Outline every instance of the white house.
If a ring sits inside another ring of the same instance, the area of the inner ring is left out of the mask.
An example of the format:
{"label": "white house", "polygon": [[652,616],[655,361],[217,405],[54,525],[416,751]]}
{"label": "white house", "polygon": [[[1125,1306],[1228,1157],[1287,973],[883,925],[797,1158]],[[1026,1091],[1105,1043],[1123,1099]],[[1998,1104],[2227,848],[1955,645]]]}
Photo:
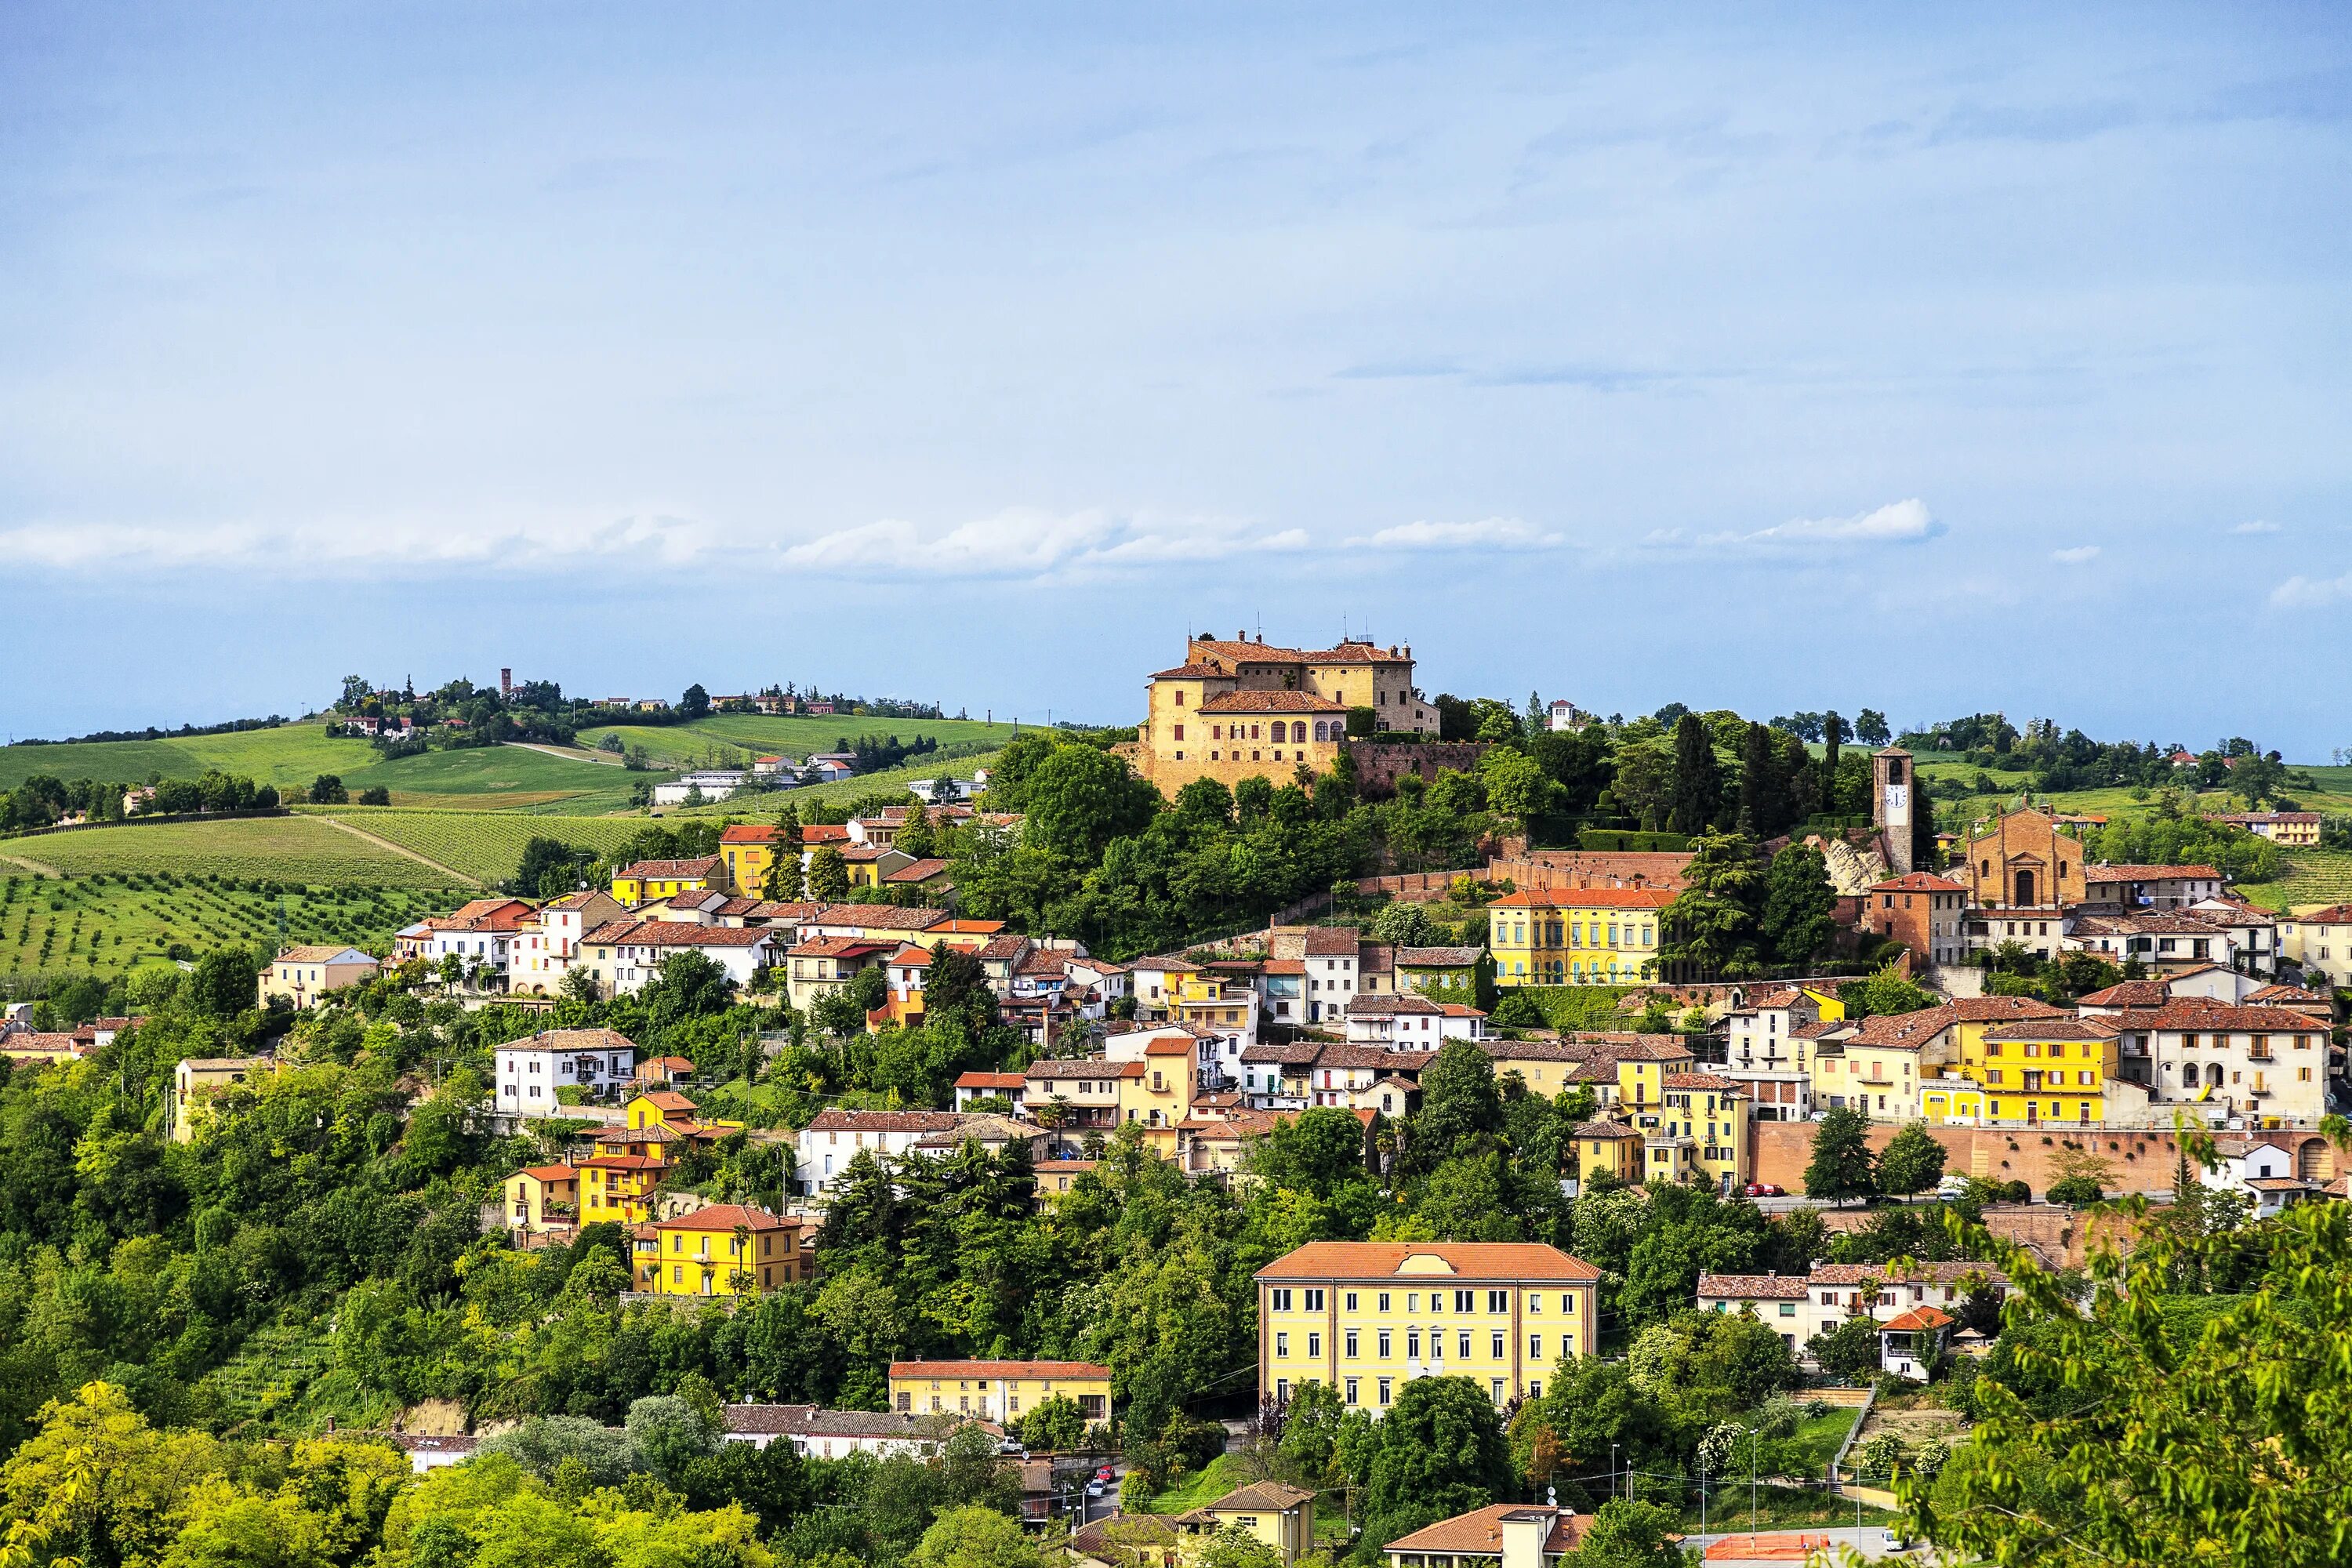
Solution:
{"label": "white house", "polygon": [[755,972],[772,962],[774,931],[767,928],[715,926],[668,921],[626,920],[604,924],[581,938],[579,958],[597,982],[600,994],[615,996],[635,994],[656,978],[664,963],[680,952],[697,952],[719,964],[739,987],[749,988]]}
{"label": "white house", "polygon": [[1345,1017],[1358,992],[1360,938],[1352,927],[1309,927],[1303,935],[1307,989],[1307,1021],[1309,1025]]}
{"label": "white house", "polygon": [[2314,987],[2352,987],[2352,903],[2339,903],[2289,916],[2280,923],[2282,955],[2301,965],[2306,984]]}
{"label": "white house", "polygon": [[1357,996],[1347,1010],[1344,1037],[1351,1044],[1374,1046],[1392,1050],[1434,1051],[1446,1039],[1483,1039],[1486,1014],[1465,1005],[1434,1001],[1416,994]]}
{"label": "white house", "polygon": [[2097,1020],[2117,1036],[2117,1077],[2147,1087],[2156,1106],[2179,1108],[2201,1120],[2217,1122],[2236,1116],[2315,1126],[2326,1110],[2329,1037],[2325,1022],[2288,1007],[2230,1005],[2200,1000],[2175,1000],[2162,1006],[2123,1010]]}
{"label": "white house", "polygon": [[773,1441],[787,1441],[795,1452],[808,1458],[837,1458],[862,1452],[878,1459],[899,1456],[930,1458],[942,1442],[965,1422],[961,1418],[885,1412],[835,1411],[814,1405],[741,1404],[725,1407],[722,1439],[764,1448]]}
{"label": "white house", "polygon": [[1564,731],[1575,729],[1581,715],[1575,704],[1565,699],[1554,699],[1549,705],[1547,713],[1548,728],[1553,731]]}
{"label": "white house", "polygon": [[704,802],[724,801],[742,788],[746,774],[741,769],[711,769],[689,772],[670,782],[655,785],[652,801],[657,805],[675,805],[686,804],[691,795]]}
{"label": "white house", "polygon": [[[966,781],[948,777],[943,779],[912,781],[907,786],[908,791],[928,805],[933,805],[960,803],[969,800],[973,793],[973,786]],[[942,790],[938,787],[942,782],[947,787]]]}
{"label": "white house", "polygon": [[1906,1269],[1888,1265],[1816,1263],[1808,1276],[1748,1276],[1704,1274],[1698,1281],[1695,1301],[1699,1310],[1737,1311],[1749,1307],[1802,1358],[1811,1338],[1860,1314],[1885,1323],[1916,1308],[1931,1308],[1956,1314],[1978,1281],[2004,1294],[2006,1279],[1989,1263],[1966,1261],[1924,1263]]}
{"label": "white house", "polygon": [[872,1150],[883,1157],[902,1158],[928,1135],[959,1131],[972,1120],[998,1121],[1002,1118],[973,1118],[958,1112],[929,1110],[828,1110],[819,1112],[796,1136],[794,1176],[800,1192],[813,1196],[826,1192],[860,1151]]}
{"label": "white house", "polygon": [[1727,1047],[1725,1066],[1774,1072],[1805,1073],[1810,1067],[1810,1042],[1798,1037],[1800,1027],[1821,1021],[1822,1008],[1819,998],[1801,987],[1790,986],[1761,991],[1725,1015]]}
{"label": "white house", "polygon": [[613,1029],[585,1028],[547,1031],[496,1047],[494,1104],[499,1112],[528,1117],[559,1115],[564,1111],[556,1091],[564,1087],[580,1088],[591,1100],[627,1089],[635,1067],[635,1043]]}

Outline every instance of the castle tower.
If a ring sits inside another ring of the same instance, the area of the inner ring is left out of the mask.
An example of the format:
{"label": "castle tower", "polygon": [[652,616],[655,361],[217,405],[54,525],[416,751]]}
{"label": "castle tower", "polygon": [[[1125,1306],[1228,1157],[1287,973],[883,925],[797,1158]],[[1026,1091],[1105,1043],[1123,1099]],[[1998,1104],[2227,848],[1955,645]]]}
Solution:
{"label": "castle tower", "polygon": [[1873,753],[1873,825],[1882,831],[1891,874],[1900,876],[1916,869],[1913,850],[1913,818],[1915,793],[1911,752],[1890,745]]}

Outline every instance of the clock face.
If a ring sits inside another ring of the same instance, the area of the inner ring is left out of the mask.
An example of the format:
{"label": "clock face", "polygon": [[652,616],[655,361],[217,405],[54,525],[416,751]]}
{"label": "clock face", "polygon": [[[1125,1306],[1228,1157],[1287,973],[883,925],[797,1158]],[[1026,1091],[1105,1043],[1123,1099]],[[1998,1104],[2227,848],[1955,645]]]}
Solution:
{"label": "clock face", "polygon": [[1898,813],[1906,809],[1907,805],[1907,785],[1889,783],[1885,789],[1885,804],[1888,813]]}

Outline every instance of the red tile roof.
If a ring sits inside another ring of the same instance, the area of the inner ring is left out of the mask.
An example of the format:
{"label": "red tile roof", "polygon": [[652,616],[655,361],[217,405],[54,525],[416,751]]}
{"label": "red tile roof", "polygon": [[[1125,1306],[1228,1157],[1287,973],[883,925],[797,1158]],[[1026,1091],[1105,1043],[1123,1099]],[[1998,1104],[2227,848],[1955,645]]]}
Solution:
{"label": "red tile roof", "polygon": [[1493,1556],[1499,1561],[1503,1549],[1503,1528],[1506,1521],[1548,1520],[1549,1526],[1540,1552],[1545,1560],[1574,1551],[1592,1524],[1593,1516],[1547,1505],[1496,1504],[1450,1518],[1388,1542],[1385,1549],[1393,1552]]}
{"label": "red tile roof", "polygon": [[1903,891],[1964,892],[1968,890],[1964,884],[1925,872],[1914,871],[1896,878],[1873,884],[1870,890],[1875,892]]}
{"label": "red tile roof", "polygon": [[[1259,1269],[1255,1277],[1261,1279],[1408,1278],[1444,1280],[1560,1279],[1589,1282],[1600,1279],[1600,1271],[1584,1261],[1547,1245],[1525,1243],[1405,1243],[1328,1241],[1306,1244]],[[1406,1275],[1400,1272],[1407,1258],[1433,1257],[1447,1264],[1447,1270]]]}
{"label": "red tile roof", "polygon": [[720,844],[762,844],[773,842],[780,830],[772,825],[751,824],[730,824],[722,829],[719,837]]}
{"label": "red tile roof", "polygon": [[708,877],[716,874],[723,863],[718,856],[685,859],[650,860],[635,862],[624,868],[620,875],[634,879],[669,879]]}
{"label": "red tile roof", "polygon": [[2140,882],[2186,879],[2221,880],[2221,873],[2211,866],[2199,865],[2163,866],[2159,865],[2095,863],[2085,867],[2083,870],[2086,884],[2127,881]]}
{"label": "red tile roof", "polygon": [[1567,909],[1586,908],[1656,910],[1669,906],[1677,895],[1663,889],[1625,888],[1532,889],[1517,891],[1495,900],[1489,908]]}
{"label": "red tile roof", "polygon": [[1112,1373],[1108,1366],[1075,1361],[967,1360],[916,1361],[893,1361],[888,1371],[891,1379],[950,1378],[987,1378],[1108,1380]]}
{"label": "red tile roof", "polygon": [[803,1131],[843,1131],[888,1132],[932,1132],[955,1131],[966,1119],[961,1113],[927,1110],[854,1110],[829,1109],[819,1112]]}
{"label": "red tile roof", "polygon": [[1919,1305],[1880,1325],[1882,1331],[1899,1331],[1939,1329],[1949,1325],[1954,1320],[1950,1315],[1932,1307]]}
{"label": "red tile roof", "polygon": [[937,858],[924,858],[886,874],[884,879],[887,882],[900,883],[919,883],[947,871],[951,864],[948,859]]}
{"label": "red tile roof", "polygon": [[796,1228],[793,1224],[763,1209],[738,1204],[710,1205],[696,1211],[655,1222],[650,1228],[658,1231],[731,1231],[739,1227],[759,1232]]}
{"label": "red tile roof", "polygon": [[1197,711],[1214,714],[1305,713],[1346,713],[1348,705],[1308,691],[1279,689],[1253,691],[1240,690],[1224,692],[1204,698]]}
{"label": "red tile roof", "polygon": [[604,945],[636,945],[664,947],[751,947],[772,939],[769,928],[706,926],[690,922],[647,920],[610,923],[586,934],[583,942]]}

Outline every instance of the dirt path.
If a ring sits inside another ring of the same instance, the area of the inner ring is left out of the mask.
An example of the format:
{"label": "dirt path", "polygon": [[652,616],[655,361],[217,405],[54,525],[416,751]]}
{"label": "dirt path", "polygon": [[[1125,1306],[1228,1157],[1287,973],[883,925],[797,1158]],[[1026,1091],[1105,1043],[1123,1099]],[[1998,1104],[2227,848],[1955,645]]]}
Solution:
{"label": "dirt path", "polygon": [[604,765],[625,766],[625,760],[620,756],[591,751],[583,748],[570,749],[538,743],[509,742],[501,743],[567,760],[593,763]]}
{"label": "dirt path", "polygon": [[480,879],[466,874],[408,847],[360,828],[351,823],[328,816],[318,816],[318,819],[379,847],[437,870],[460,884],[478,888],[485,886]]}
{"label": "dirt path", "polygon": [[37,876],[62,878],[64,874],[57,868],[41,862],[15,855],[0,854],[0,861],[23,868]]}

